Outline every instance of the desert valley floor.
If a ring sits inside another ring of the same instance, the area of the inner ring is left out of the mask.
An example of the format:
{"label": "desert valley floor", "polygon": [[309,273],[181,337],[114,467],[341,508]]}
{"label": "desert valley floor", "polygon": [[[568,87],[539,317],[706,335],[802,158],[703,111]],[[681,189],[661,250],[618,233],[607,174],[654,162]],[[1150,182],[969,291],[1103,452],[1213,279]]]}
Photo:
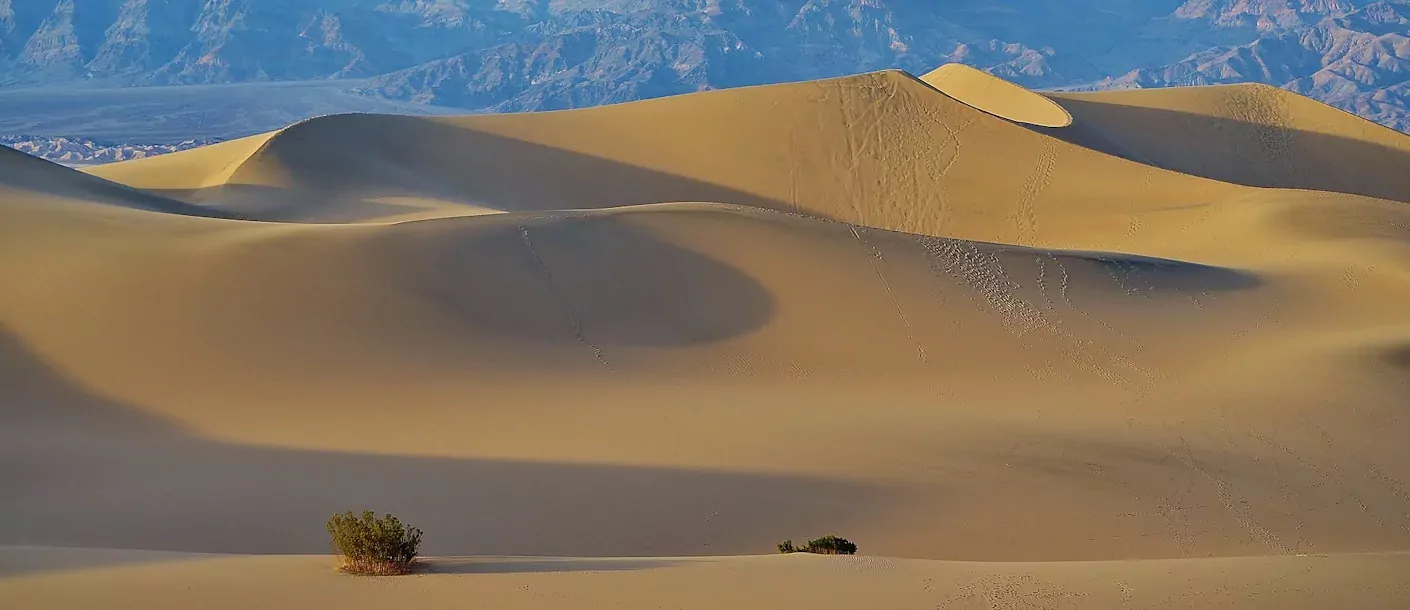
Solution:
{"label": "desert valley floor", "polygon": [[[337,115],[187,152],[75,170],[0,148],[0,607],[22,608],[643,608],[1410,608],[1410,137],[1265,85],[1040,95],[953,64],[919,78],[900,72],[728,90],[563,112],[457,117]],[[392,512],[426,531],[427,572],[395,579],[335,574],[322,521],[333,512],[366,508]],[[837,533],[859,543],[859,557],[772,556],[775,542]]]}

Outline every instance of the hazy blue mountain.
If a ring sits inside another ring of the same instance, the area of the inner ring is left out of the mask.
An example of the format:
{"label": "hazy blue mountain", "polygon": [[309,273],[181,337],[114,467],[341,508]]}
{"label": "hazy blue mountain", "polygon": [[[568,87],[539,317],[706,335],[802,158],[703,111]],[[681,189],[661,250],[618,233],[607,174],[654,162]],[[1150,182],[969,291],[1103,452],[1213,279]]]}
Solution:
{"label": "hazy blue mountain", "polygon": [[1216,23],[1242,23],[1261,31],[1254,40],[1241,44],[1212,46],[1171,64],[1139,69],[1098,83],[1096,87],[1153,87],[1251,82],[1274,84],[1323,101],[1405,131],[1410,131],[1410,25],[1410,2],[1402,0],[1365,3],[1342,0],[1264,2],[1265,12],[1249,13],[1258,3],[1227,2],[1201,2],[1201,10],[1193,15]]}
{"label": "hazy blue mountain", "polygon": [[893,67],[920,72],[949,61],[962,61],[1034,88],[1111,88],[1256,81],[1289,88],[1396,127],[1409,128],[1410,0],[764,0],[0,0],[0,82],[10,89],[83,83],[93,86],[205,85],[249,82],[346,79],[349,90],[370,97],[483,111],[545,110],[609,103],[706,89],[815,78]]}
{"label": "hazy blue mountain", "polygon": [[40,137],[67,137],[113,144],[172,144],[188,140],[227,139],[276,129],[313,116],[350,112],[404,114],[464,113],[463,110],[393,101],[347,93],[346,89],[360,81],[336,80],[297,81],[204,85],[129,87],[73,86],[30,88],[0,88],[0,136],[27,136],[33,141]]}

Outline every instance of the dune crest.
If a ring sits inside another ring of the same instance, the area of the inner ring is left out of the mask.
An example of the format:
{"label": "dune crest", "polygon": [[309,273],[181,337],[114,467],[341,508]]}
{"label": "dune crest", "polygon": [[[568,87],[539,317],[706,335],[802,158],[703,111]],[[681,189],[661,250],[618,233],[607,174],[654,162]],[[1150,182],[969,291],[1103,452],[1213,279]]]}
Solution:
{"label": "dune crest", "polygon": [[921,80],[949,96],[980,110],[1017,123],[1049,128],[1063,128],[1071,125],[1074,120],[1066,109],[1044,96],[990,74],[960,63],[950,63],[922,76]]}

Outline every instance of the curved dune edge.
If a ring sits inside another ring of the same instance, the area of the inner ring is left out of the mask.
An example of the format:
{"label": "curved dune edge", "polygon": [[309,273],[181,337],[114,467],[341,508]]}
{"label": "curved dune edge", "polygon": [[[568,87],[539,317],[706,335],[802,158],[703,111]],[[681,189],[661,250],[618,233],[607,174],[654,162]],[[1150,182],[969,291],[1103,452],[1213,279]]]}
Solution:
{"label": "curved dune edge", "polygon": [[96,203],[163,214],[220,219],[237,219],[237,216],[156,195],[136,187],[67,167],[8,148],[0,146],[0,191],[7,200],[59,200],[69,202]]}
{"label": "curved dune edge", "polygon": [[1065,108],[1042,95],[966,65],[952,62],[922,76],[921,80],[950,96],[974,108],[1014,122],[1049,128],[1061,128],[1071,126],[1074,119]]}
{"label": "curved dune edge", "polygon": [[1050,94],[1051,99],[1066,108],[1075,118],[1074,127],[1052,134],[1076,145],[1169,170],[1247,186],[1300,189],[1363,195],[1410,203],[1410,182],[1404,169],[1410,164],[1410,136],[1284,89],[1258,84],[1226,85]]}
{"label": "curved dune edge", "polygon": [[285,128],[209,145],[181,152],[108,164],[85,167],[82,172],[121,183],[134,188],[158,191],[169,190],[191,190],[225,185],[241,166],[260,151],[271,140],[300,123],[296,123]]}

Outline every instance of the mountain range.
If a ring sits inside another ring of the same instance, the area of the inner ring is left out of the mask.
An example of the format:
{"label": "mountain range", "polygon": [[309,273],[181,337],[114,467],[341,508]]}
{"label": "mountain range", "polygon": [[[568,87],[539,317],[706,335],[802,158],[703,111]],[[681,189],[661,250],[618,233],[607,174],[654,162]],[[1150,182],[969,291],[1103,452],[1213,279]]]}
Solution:
{"label": "mountain range", "polygon": [[1409,130],[1410,0],[781,0],[0,0],[0,82],[8,89],[61,86],[142,86],[345,79],[349,90],[362,96],[488,112],[551,110],[605,104],[709,89],[819,78],[889,68],[921,72],[947,62],[964,62],[1030,88],[1082,90],[1250,82],[1266,83],[1301,93],[1398,129]]}

